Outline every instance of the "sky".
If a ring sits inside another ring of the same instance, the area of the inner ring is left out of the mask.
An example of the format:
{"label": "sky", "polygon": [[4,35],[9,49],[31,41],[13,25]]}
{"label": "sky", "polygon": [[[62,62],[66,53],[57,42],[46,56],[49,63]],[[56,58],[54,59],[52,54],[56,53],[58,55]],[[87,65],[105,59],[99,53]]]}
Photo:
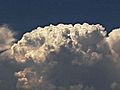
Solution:
{"label": "sky", "polygon": [[120,90],[120,46],[120,24],[119,13],[120,9],[119,0],[85,0],[18,0],[0,0],[0,90]]}
{"label": "sky", "polygon": [[20,39],[21,35],[27,31],[30,31],[35,28],[39,26],[45,26],[51,24],[66,23],[70,23],[74,24],[79,22],[80,23],[88,22],[89,23],[99,23],[106,27],[106,28],[108,31],[112,30],[112,29],[120,26],[119,21],[120,23],[119,13],[120,15],[120,4],[119,6],[120,1],[118,0],[33,0],[0,0],[0,23],[1,25],[6,24],[10,27],[15,31],[19,32],[19,37]]}

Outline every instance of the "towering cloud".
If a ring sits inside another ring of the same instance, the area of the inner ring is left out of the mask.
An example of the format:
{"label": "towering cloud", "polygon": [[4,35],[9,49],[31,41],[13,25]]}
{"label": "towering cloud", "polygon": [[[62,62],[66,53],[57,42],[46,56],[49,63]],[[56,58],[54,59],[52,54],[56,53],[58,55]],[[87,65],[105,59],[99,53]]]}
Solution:
{"label": "towering cloud", "polygon": [[[40,62],[45,60],[47,56],[51,53],[56,53],[60,51],[61,47],[65,47],[72,50],[80,53],[86,56],[85,54],[90,53],[88,58],[92,57],[90,56],[94,56],[93,59],[96,58],[100,58],[100,54],[99,54],[94,51],[99,48],[101,43],[103,43],[106,32],[105,32],[103,27],[99,25],[89,25],[86,23],[82,24],[84,25],[77,24],[73,26],[71,25],[66,25],[60,24],[56,26],[53,26],[53,25],[43,28],[38,27],[37,29],[32,31],[32,32],[24,34],[22,38],[18,43],[13,45],[12,47],[14,56],[15,56],[16,60],[21,61],[19,62],[25,61],[31,59],[34,61]],[[87,57],[82,57],[85,58],[87,59]],[[84,59],[83,63],[85,61]],[[38,54],[39,52],[39,56]]]}
{"label": "towering cloud", "polygon": [[[3,36],[0,40],[1,44],[1,48],[6,48],[5,45],[10,47],[9,52],[5,53],[0,57],[3,58],[7,58],[4,63],[8,63],[11,66],[17,67],[12,71],[15,73],[9,74],[14,76],[11,81],[15,83],[16,84],[14,84],[17,90],[116,90],[116,88],[120,89],[119,85],[120,77],[119,69],[120,69],[119,65],[120,49],[119,47],[120,43],[120,30],[118,29],[113,30],[107,37],[106,33],[105,28],[98,24],[94,25],[90,25],[86,23],[82,24],[77,24],[73,25],[69,24],[70,25],[59,24],[56,26],[52,25],[44,27],[45,28],[39,27],[31,32],[25,33],[22,38],[18,42],[11,46],[10,46],[13,41],[15,40],[12,33],[10,33],[9,39]],[[5,29],[1,32],[6,32],[6,29],[2,28]],[[5,43],[1,41],[5,41],[7,43]],[[1,35],[5,34],[1,33]],[[7,71],[3,71],[1,72],[5,72]],[[6,76],[9,77],[9,75]],[[1,65],[3,64],[2,62]]]}

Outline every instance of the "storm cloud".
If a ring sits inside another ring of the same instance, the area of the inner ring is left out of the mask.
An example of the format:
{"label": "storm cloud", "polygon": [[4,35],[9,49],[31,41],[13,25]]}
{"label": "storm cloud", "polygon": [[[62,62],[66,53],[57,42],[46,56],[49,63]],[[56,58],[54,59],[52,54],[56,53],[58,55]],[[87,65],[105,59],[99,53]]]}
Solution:
{"label": "storm cloud", "polygon": [[4,50],[0,55],[0,68],[1,66],[0,73],[1,71],[0,80],[0,89],[5,90],[119,90],[120,86],[120,75],[119,71],[120,67],[120,29],[115,29],[107,35],[107,32],[103,26],[99,24],[94,25],[90,25],[87,23],[82,24],[77,24],[73,25],[71,24],[67,25],[63,24],[53,25],[43,27],[39,27],[33,31],[25,33],[22,38],[18,42],[13,44],[15,40],[14,35],[8,28],[2,27],[0,29],[0,50],[8,49],[4,52]]}

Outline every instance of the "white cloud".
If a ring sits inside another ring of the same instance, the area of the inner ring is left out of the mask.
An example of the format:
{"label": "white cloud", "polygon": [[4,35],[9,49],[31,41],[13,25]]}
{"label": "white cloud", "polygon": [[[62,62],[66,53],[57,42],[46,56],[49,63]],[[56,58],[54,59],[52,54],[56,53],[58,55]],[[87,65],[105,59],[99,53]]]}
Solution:
{"label": "white cloud", "polygon": [[114,60],[118,62],[120,62],[120,29],[114,29],[113,31],[109,33],[109,37],[107,39],[109,45],[111,49],[111,51],[113,55]]}
{"label": "white cloud", "polygon": [[[15,73],[18,78],[18,87],[21,88],[25,87],[26,88],[33,88],[34,84],[39,86],[35,87],[42,88],[48,87],[57,88],[61,87],[65,88],[69,87],[73,88],[77,88],[80,86],[76,87],[72,85],[74,85],[74,83],[79,83],[77,84],[84,82],[81,79],[82,76],[71,74],[71,76],[68,76],[68,81],[66,78],[66,71],[69,70],[69,74],[70,73],[74,72],[68,68],[73,68],[74,69],[76,65],[79,68],[83,67],[83,72],[85,73],[79,73],[82,71],[80,70],[76,71],[73,73],[79,74],[91,74],[84,71],[85,66],[87,66],[89,71],[89,67],[95,63],[99,63],[98,62],[103,60],[103,58],[108,58],[103,54],[110,54],[109,49],[108,51],[109,46],[105,43],[106,33],[106,32],[102,26],[98,24],[96,25],[90,25],[86,23],[82,24],[84,25],[78,24],[72,25],[68,25],[60,24],[56,26],[53,25],[47,26],[43,28],[39,27],[31,32],[24,34],[22,38],[18,43],[13,45],[12,47],[13,55],[18,62],[28,63],[29,61],[33,61],[33,65],[29,67],[31,68],[29,69],[34,69],[35,76],[30,76],[33,78],[29,78],[29,74],[33,73],[31,70],[30,73],[28,69],[26,66],[25,70]],[[55,85],[56,82],[57,84],[56,79],[58,80],[58,86]],[[42,76],[43,81],[39,82],[39,79],[40,81]],[[64,84],[63,82],[62,84],[61,80],[65,80]],[[64,70],[60,73],[60,69],[61,71],[63,68]],[[76,76],[78,77],[78,82],[76,77]],[[85,90],[81,88],[80,90]],[[58,78],[54,78],[55,77],[53,76],[57,77]],[[107,50],[106,51],[106,52],[103,51]],[[69,69],[64,69],[66,68],[67,68]],[[50,84],[49,85],[49,86],[46,85]],[[49,77],[54,77],[52,78]],[[63,85],[65,84],[66,86]]]}
{"label": "white cloud", "polygon": [[[13,38],[14,34],[8,29],[2,27],[3,28],[1,33],[0,34],[2,39],[0,39],[1,43],[0,44],[2,48],[7,49],[5,48],[10,48],[6,53],[2,54],[1,53],[0,60],[10,60],[9,61],[8,66],[10,67],[12,65],[14,66],[15,69],[11,75],[13,74],[14,77],[13,82],[17,77],[16,88],[19,90],[27,89],[30,90],[108,90],[113,89],[116,84],[114,85],[113,81],[115,81],[117,76],[118,81],[119,80],[120,80],[119,70],[120,68],[116,68],[117,63],[113,62],[115,61],[119,61],[120,54],[120,47],[119,49],[120,41],[120,36],[119,34],[120,30],[118,29],[113,30],[107,37],[106,33],[105,28],[98,24],[94,25],[90,25],[86,23],[82,24],[77,24],[73,25],[69,24],[70,25],[59,24],[56,26],[52,25],[48,26],[46,26],[43,28],[39,27],[36,29],[30,32],[24,34],[22,38],[18,42],[13,45],[11,45],[14,41],[15,39]],[[8,33],[9,37],[5,37],[3,32],[5,32],[8,30],[9,34]],[[5,72],[4,69],[2,72],[6,73]],[[3,65],[3,62],[0,64]],[[6,76],[9,77],[9,74]],[[10,61],[12,61],[12,64],[11,63]],[[111,87],[112,84],[112,88]]]}
{"label": "white cloud", "polygon": [[[76,24],[74,26],[70,25],[66,25],[60,24],[56,26],[51,25],[44,28],[40,28],[40,27],[36,29],[29,33],[24,34],[21,40],[16,44],[15,44],[12,46],[13,54],[18,61],[23,62],[30,59],[34,60],[36,62],[40,62],[45,60],[48,55],[49,54],[55,52],[55,53],[59,52],[61,46],[65,46],[66,47],[71,48],[71,50],[76,50],[76,52],[78,52],[82,54],[84,59],[90,58],[91,56],[91,60],[100,57],[99,53],[96,52],[97,46],[104,40],[106,32],[105,32],[103,27],[102,26],[97,24],[98,25],[90,25],[86,23],[82,24],[84,25]],[[88,52],[90,56],[86,57],[88,54]],[[72,47],[69,46],[72,45]]]}

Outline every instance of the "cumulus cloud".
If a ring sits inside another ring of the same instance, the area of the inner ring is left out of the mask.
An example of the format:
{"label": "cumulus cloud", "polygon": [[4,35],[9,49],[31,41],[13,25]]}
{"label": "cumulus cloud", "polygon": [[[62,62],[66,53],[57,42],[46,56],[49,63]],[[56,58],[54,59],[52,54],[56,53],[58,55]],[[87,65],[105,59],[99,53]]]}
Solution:
{"label": "cumulus cloud", "polygon": [[[73,26],[71,25],[66,25],[60,24],[56,26],[50,25],[52,26],[48,26],[44,28],[42,28],[38,27],[37,29],[32,31],[32,32],[24,34],[22,38],[18,43],[13,45],[12,47],[14,56],[15,56],[16,60],[20,61],[21,62],[31,59],[35,61],[36,61],[40,62],[45,60],[48,55],[49,54],[55,52],[55,53],[59,52],[60,48],[63,46],[64,46],[72,50],[80,53],[84,55],[81,56],[88,56],[84,54],[90,53],[88,57],[89,58],[90,56],[93,60],[95,58],[100,58],[99,52],[98,54],[95,49],[98,48],[96,47],[101,45],[99,45],[104,39],[104,35],[105,37],[106,32],[105,32],[103,27],[99,25],[89,25],[86,23],[82,24],[84,25],[77,24]],[[82,57],[85,58],[87,59],[87,57]],[[92,58],[92,56],[96,56],[94,57]],[[39,52],[39,56],[38,54]]]}
{"label": "cumulus cloud", "polygon": [[[1,49],[4,48],[10,48],[9,50],[0,56],[4,62],[5,63],[1,62],[1,65],[7,63],[8,68],[7,68],[9,71],[6,77],[13,82],[15,83],[13,84],[12,85],[11,90],[67,90],[116,90],[116,88],[119,88],[120,73],[119,72],[120,67],[115,66],[117,65],[119,66],[120,48],[119,49],[120,41],[120,34],[119,36],[120,29],[116,29],[109,33],[109,36],[106,35],[107,33],[105,29],[102,25],[98,24],[94,25],[90,25],[86,23],[83,24],[77,24],[73,25],[71,24],[67,25],[63,24],[59,24],[55,26],[53,25],[43,27],[45,28],[40,27],[30,32],[25,33],[21,39],[16,44],[15,42],[12,46],[12,41],[13,43],[15,39],[13,37],[14,35],[8,28],[2,27],[0,35]],[[3,70],[2,71],[3,75],[7,72],[5,71],[4,70],[5,66],[2,66]],[[6,79],[1,80],[2,75],[0,77],[1,83],[5,82],[6,84]],[[5,33],[9,33],[9,35],[8,39],[4,35]],[[7,87],[11,84],[10,83],[6,85]],[[14,70],[10,67],[14,67]],[[2,89],[4,88],[1,86],[0,88]],[[4,90],[8,90],[8,88],[6,89]],[[9,78],[12,77],[14,78]]]}

